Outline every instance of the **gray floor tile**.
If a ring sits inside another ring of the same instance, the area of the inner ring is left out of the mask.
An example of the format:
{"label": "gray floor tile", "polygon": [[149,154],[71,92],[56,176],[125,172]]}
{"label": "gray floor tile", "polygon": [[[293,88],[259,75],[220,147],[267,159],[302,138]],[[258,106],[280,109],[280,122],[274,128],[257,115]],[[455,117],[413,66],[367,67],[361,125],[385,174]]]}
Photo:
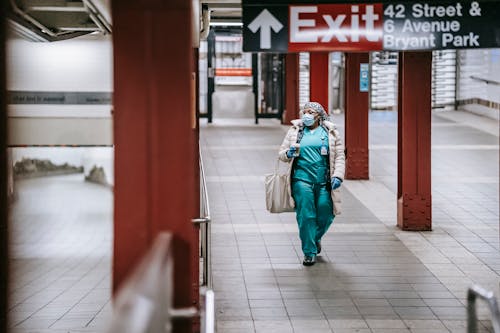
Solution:
{"label": "gray floor tile", "polygon": [[322,310],[325,315],[327,319],[332,320],[339,319],[337,320],[346,319],[350,320],[355,319],[362,319],[362,317],[359,311],[356,307],[342,306],[338,306],[334,307],[322,307]]}
{"label": "gray floor tile", "polygon": [[368,329],[368,325],[365,320],[361,319],[329,319],[330,326],[335,330],[340,329]]}
{"label": "gray floor tile", "polygon": [[439,320],[428,320],[419,319],[415,320],[404,320],[404,322],[408,328],[412,330],[419,329],[446,329],[446,326]]}
{"label": "gray floor tile", "polygon": [[254,325],[252,320],[242,321],[225,321],[219,320],[218,322],[217,320],[216,332],[231,333],[248,333],[255,332]]}
{"label": "gray floor tile", "polygon": [[250,299],[249,302],[251,308],[255,308],[284,307],[284,304],[282,299]]}
{"label": "gray floor tile", "polygon": [[365,318],[377,316],[378,317],[382,317],[386,316],[391,318],[396,316],[396,313],[394,312],[394,308],[390,306],[364,306],[362,307],[358,306],[359,311]]}
{"label": "gray floor tile", "polygon": [[374,319],[367,319],[366,322],[369,328],[374,329],[402,329],[406,328],[406,327],[405,323],[401,320],[394,320]]}
{"label": "gray floor tile", "polygon": [[458,300],[454,298],[452,299],[425,299],[423,300],[428,306],[433,307],[463,307],[463,304]]}
{"label": "gray floor tile", "polygon": [[449,319],[453,320],[454,319],[459,320],[465,318],[466,318],[466,311],[465,307],[449,307],[433,306],[431,308],[438,318],[442,320]]}
{"label": "gray floor tile", "polygon": [[428,305],[421,299],[415,298],[394,298],[388,300],[391,305],[395,307],[419,307]]}
{"label": "gray floor tile", "polygon": [[264,308],[255,307],[251,308],[252,318],[255,320],[281,320],[288,319],[288,315],[286,310],[284,306],[280,307],[262,307]]}
{"label": "gray floor tile", "polygon": [[328,321],[326,320],[317,320],[297,319],[292,319],[291,321],[294,332],[303,332],[307,333],[314,332],[332,332],[332,328],[330,326]]}
{"label": "gray floor tile", "polygon": [[290,321],[288,320],[257,320],[259,321],[254,321],[255,328],[255,332],[258,333],[276,332],[279,333],[293,333],[293,329]]}
{"label": "gray floor tile", "polygon": [[410,306],[412,307],[394,307],[394,309],[401,318],[406,320],[407,319],[437,319],[435,314],[434,314],[429,307],[416,307]]}

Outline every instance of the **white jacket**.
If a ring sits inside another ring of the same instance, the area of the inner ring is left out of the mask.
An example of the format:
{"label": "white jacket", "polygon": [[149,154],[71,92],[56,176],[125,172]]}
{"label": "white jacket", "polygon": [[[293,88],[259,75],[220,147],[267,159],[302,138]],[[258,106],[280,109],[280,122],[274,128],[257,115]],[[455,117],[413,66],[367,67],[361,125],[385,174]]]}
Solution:
{"label": "white jacket", "polygon": [[[328,121],[324,121],[323,124],[328,130],[329,140],[329,155],[330,175],[330,179],[333,177],[337,177],[342,180],[344,180],[345,170],[345,160],[344,147],[338,131],[333,123]],[[292,121],[292,126],[288,131],[281,145],[279,152],[279,158],[284,162],[293,163],[294,158],[288,158],[286,154],[292,144],[296,144],[299,130],[303,127],[303,122],[299,119]],[[334,215],[340,214],[341,210],[341,198],[339,189],[331,191],[332,198],[334,209]]]}

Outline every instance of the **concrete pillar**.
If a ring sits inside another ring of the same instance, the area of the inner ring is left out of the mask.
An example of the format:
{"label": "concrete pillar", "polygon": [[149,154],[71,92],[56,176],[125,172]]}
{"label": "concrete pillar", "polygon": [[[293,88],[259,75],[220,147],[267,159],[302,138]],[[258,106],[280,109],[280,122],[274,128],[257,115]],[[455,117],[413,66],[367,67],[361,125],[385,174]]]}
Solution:
{"label": "concrete pillar", "polygon": [[285,80],[285,85],[286,91],[285,112],[283,120],[283,124],[290,124],[291,120],[299,118],[299,53],[290,53],[285,56],[286,75]]}
{"label": "concrete pillar", "polygon": [[[197,217],[198,185],[193,169],[197,168],[195,95],[191,22],[191,0],[147,1],[120,0],[112,2],[114,62],[114,133],[115,155],[114,218],[113,289],[117,289],[152,243],[158,232],[167,231],[173,233],[173,243],[175,275],[174,280],[174,307],[186,307],[198,304],[198,230],[191,224],[191,219]],[[174,332],[191,332],[190,321],[178,321],[174,327]]]}
{"label": "concrete pillar", "polygon": [[360,64],[365,63],[369,63],[369,53],[345,53],[345,136],[346,158],[346,179],[369,179],[369,151],[368,147],[369,103],[369,97],[368,92],[360,92]]}
{"label": "concrete pillar", "polygon": [[328,101],[329,93],[329,52],[310,52],[310,101],[320,102],[328,113],[328,109],[329,105]]}
{"label": "concrete pillar", "polygon": [[431,230],[432,226],[431,214],[432,210],[431,187],[431,80],[432,52],[401,52],[399,57],[398,90],[398,226],[403,230],[411,230],[416,231]]}

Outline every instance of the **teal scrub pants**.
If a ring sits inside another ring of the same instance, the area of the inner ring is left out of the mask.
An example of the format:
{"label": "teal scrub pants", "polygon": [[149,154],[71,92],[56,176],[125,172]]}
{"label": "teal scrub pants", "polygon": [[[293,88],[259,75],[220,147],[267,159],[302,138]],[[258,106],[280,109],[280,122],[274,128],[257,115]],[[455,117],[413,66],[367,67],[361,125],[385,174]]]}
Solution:
{"label": "teal scrub pants", "polygon": [[305,256],[317,255],[317,249],[316,244],[327,231],[334,219],[333,210],[333,204],[330,193],[327,189],[326,185],[313,184],[298,180],[292,181],[292,191],[296,206],[296,214],[299,230],[299,234],[302,244],[302,250]]}

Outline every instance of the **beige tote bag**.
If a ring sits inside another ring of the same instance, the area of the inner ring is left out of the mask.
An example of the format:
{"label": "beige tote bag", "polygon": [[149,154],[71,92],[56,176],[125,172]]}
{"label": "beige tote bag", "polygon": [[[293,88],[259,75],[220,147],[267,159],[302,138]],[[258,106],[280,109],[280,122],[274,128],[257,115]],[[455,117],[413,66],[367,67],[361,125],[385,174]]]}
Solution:
{"label": "beige tote bag", "polygon": [[265,177],[266,203],[266,207],[269,212],[273,213],[294,212],[295,210],[295,203],[291,193],[291,162],[284,173],[279,170],[279,164],[280,160],[278,159],[276,163],[274,174],[267,174]]}

